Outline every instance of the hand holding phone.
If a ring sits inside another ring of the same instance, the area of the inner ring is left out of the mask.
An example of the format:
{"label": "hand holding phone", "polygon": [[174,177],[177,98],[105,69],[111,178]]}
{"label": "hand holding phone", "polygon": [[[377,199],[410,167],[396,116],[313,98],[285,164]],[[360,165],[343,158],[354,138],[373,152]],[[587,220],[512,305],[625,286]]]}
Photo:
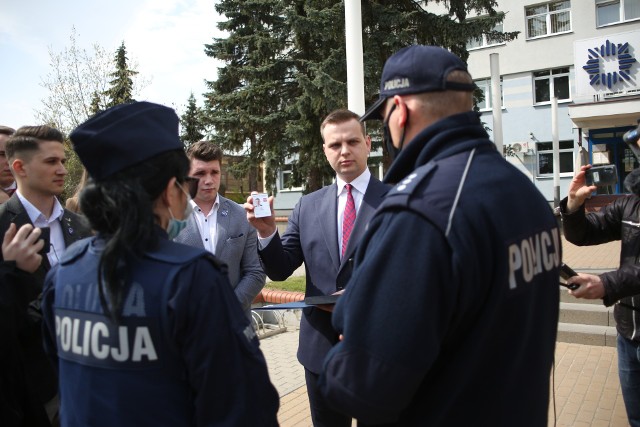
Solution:
{"label": "hand holding phone", "polygon": [[602,186],[615,185],[618,181],[618,175],[617,168],[615,164],[606,165],[594,166],[589,169],[585,170],[585,175],[586,185],[591,186],[593,185],[598,186]]}
{"label": "hand holding phone", "polygon": [[[560,277],[565,280],[566,280],[571,277],[576,276],[577,276],[577,274],[572,268],[568,266],[564,263],[562,263],[560,269]],[[571,290],[575,290],[579,288],[581,286],[578,284],[568,284],[562,281],[561,280],[560,285],[564,286]]]}
{"label": "hand holding phone", "polygon": [[44,244],[42,248],[38,253],[44,256],[45,255],[49,253],[51,244],[50,243],[50,228],[48,227],[41,227],[40,230],[41,230],[41,234],[39,238],[40,239],[44,241]]}

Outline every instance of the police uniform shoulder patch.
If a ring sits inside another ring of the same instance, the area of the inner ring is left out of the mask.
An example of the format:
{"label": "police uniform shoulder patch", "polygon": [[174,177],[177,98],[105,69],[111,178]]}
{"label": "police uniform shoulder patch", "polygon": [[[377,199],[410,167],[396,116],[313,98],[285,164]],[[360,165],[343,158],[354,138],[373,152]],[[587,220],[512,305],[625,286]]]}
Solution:
{"label": "police uniform shoulder patch", "polygon": [[416,169],[409,175],[402,180],[394,187],[389,191],[388,195],[392,196],[396,194],[405,194],[409,195],[412,194],[422,181],[432,172],[437,168],[437,164],[434,162],[430,162]]}

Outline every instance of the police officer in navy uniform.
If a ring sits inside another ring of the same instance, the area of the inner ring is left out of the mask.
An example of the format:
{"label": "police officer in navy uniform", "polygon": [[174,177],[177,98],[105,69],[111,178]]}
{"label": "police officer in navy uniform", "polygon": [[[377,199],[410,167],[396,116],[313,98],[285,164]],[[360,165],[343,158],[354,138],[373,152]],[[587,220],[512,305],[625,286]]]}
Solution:
{"label": "police officer in navy uniform", "polygon": [[391,153],[398,153],[384,180],[395,185],[371,220],[356,255],[353,275],[333,312],[333,325],[344,338],[328,353],[320,381],[322,391],[333,407],[358,419],[361,424],[383,424],[403,426],[459,426],[463,425],[520,426],[539,426],[547,424],[551,368],[554,354],[559,302],[559,268],[561,257],[559,230],[549,205],[527,177],[507,162],[491,143],[478,115],[472,111],[474,85],[464,63],[449,51],[435,46],[409,46],[387,59],[382,75],[380,99],[360,119],[383,119],[385,142]]}
{"label": "police officer in navy uniform", "polygon": [[225,267],[206,251],[172,242],[172,238],[184,227],[190,206],[188,191],[193,195],[197,181],[188,177],[189,163],[178,135],[178,117],[172,109],[145,101],[112,107],[83,123],[70,135],[74,148],[91,178],[80,198],[80,206],[98,235],[69,247],[56,267],[48,274],[44,290],[45,346],[60,370],[61,426],[277,426],[278,396],[268,377],[267,367],[255,334],[241,308],[227,279]]}

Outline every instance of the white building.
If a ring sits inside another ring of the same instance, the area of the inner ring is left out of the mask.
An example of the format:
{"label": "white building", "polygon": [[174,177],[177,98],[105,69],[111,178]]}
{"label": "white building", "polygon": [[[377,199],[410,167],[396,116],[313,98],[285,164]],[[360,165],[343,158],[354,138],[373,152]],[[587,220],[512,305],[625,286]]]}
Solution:
{"label": "white building", "polygon": [[498,10],[506,12],[506,17],[501,27],[504,31],[520,31],[518,38],[510,43],[496,44],[486,37],[470,42],[469,70],[479,86],[485,88],[486,99],[481,118],[490,129],[493,123],[490,99],[490,54],[497,52],[502,83],[502,121],[504,145],[519,153],[508,158],[528,174],[549,201],[554,201],[551,100],[554,93],[558,100],[558,132],[560,143],[560,197],[565,197],[568,185],[574,173],[581,146],[587,151],[589,163],[616,163],[619,175],[618,186],[600,189],[601,193],[621,194],[625,192],[622,184],[627,173],[639,164],[621,139],[624,132],[635,127],[640,116],[640,0],[568,0],[545,2],[521,0],[499,0]]}
{"label": "white building", "polygon": [[[567,0],[544,2],[529,0],[498,0],[497,10],[506,12],[506,18],[498,28],[506,32],[521,31],[517,39],[507,43],[496,43],[487,37],[470,41],[468,67],[478,86],[485,90],[485,102],[481,106],[482,120],[489,129],[493,128],[490,82],[490,54],[497,52],[502,83],[502,124],[504,145],[512,155],[507,158],[529,176],[549,202],[554,202],[551,99],[554,94],[558,99],[558,122],[560,177],[560,198],[565,197],[583,146],[588,162],[593,164],[612,163],[618,167],[619,181],[615,187],[601,188],[599,193],[620,194],[625,192],[622,184],[627,173],[639,165],[622,140],[623,133],[635,127],[640,119],[640,0]],[[288,189],[285,184],[288,170],[282,170],[275,209],[283,215],[291,210],[301,195],[301,189]],[[381,169],[375,166],[373,173],[381,177]],[[444,11],[442,5],[426,5]]]}

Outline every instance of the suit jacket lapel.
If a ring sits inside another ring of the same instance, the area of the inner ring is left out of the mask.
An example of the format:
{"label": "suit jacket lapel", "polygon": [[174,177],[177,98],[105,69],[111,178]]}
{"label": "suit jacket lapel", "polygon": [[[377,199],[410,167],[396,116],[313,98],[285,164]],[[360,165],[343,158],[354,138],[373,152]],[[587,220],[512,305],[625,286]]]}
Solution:
{"label": "suit jacket lapel", "polygon": [[321,200],[317,210],[317,218],[319,225],[317,232],[323,233],[326,245],[333,264],[336,269],[340,266],[340,257],[337,230],[337,186],[334,184],[327,188]]}
{"label": "suit jacket lapel", "polygon": [[219,258],[223,250],[225,241],[228,237],[229,223],[229,207],[227,199],[226,199],[221,196],[220,199],[220,206],[217,213],[217,228],[216,232],[215,253]]}
{"label": "suit jacket lapel", "polygon": [[356,220],[349,239],[343,260],[345,261],[352,257],[357,246],[364,234],[368,223],[373,216],[387,189],[386,186],[376,179],[372,177],[369,183],[360,207],[357,213]]}
{"label": "suit jacket lapel", "polygon": [[185,229],[180,235],[181,238],[184,232],[184,240],[178,240],[187,245],[204,249],[204,247],[202,239],[195,215],[193,212],[187,220],[187,225]]}

